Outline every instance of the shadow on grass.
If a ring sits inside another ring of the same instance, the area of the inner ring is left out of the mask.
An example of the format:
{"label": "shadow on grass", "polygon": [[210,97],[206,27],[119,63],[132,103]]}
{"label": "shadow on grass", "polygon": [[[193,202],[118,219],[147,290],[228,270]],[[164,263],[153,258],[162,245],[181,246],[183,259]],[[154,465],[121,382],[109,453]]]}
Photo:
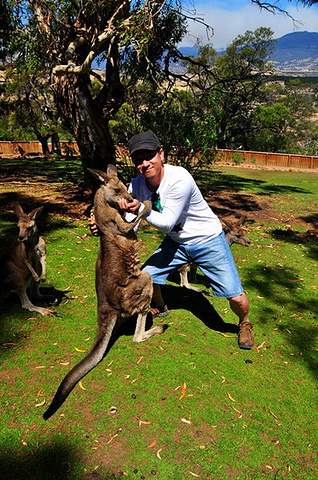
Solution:
{"label": "shadow on grass", "polygon": [[117,477],[113,474],[104,472],[103,476],[96,472],[84,473],[85,465],[77,448],[70,444],[65,440],[60,439],[54,443],[43,446],[39,446],[36,450],[30,453],[23,454],[19,451],[14,450],[8,447],[6,452],[2,446],[0,456],[0,480],[76,480],[80,479],[85,480],[102,478],[104,480],[109,480]]}
{"label": "shadow on grass", "polygon": [[[269,301],[265,307],[260,306],[257,322],[268,326],[269,330],[274,325],[283,335],[286,343],[293,347],[305,362],[309,370],[316,376],[318,375],[315,338],[318,332],[317,322],[313,320],[316,318],[318,310],[318,300],[311,295],[305,297],[306,293],[302,288],[302,281],[289,267],[269,267],[265,265],[259,265],[249,269],[249,274],[244,283],[247,290],[256,290],[261,298]],[[310,325],[307,320],[303,319],[304,314],[312,316],[313,321]],[[284,315],[286,312],[290,317]]]}
{"label": "shadow on grass", "polygon": [[[189,311],[200,320],[209,328],[215,331],[221,332],[236,333],[238,332],[238,325],[224,322],[213,306],[204,295],[203,293],[193,291],[184,287],[177,287],[170,285],[164,285],[162,288],[162,293],[169,310],[182,309]],[[125,321],[118,330],[112,337],[110,341],[105,356],[121,335],[133,336],[136,324],[136,316],[125,319]],[[151,315],[149,313],[146,323],[146,331],[153,326],[153,320]],[[165,317],[160,320],[164,321]]]}
{"label": "shadow on grass", "polygon": [[238,194],[233,194],[227,193],[226,197],[217,194],[209,195],[205,197],[210,207],[212,208],[213,212],[219,216],[224,217],[235,214],[238,215],[241,213],[251,213],[261,211],[264,207],[257,202],[256,202],[252,195]]}
{"label": "shadow on grass", "polygon": [[283,194],[290,193],[294,193],[311,194],[312,192],[299,187],[295,187],[287,185],[275,185],[266,181],[257,179],[248,178],[241,176],[228,174],[221,170],[209,171],[202,172],[197,178],[201,189],[206,195],[210,191],[215,192],[219,192],[223,191],[228,192],[237,192],[242,190],[246,190],[261,195],[267,195],[283,193]]}
{"label": "shadow on grass", "polygon": [[238,326],[234,324],[224,322],[221,317],[203,293],[197,292],[184,287],[177,287],[169,285],[164,285],[162,288],[162,293],[169,310],[180,309],[184,309],[189,311],[200,320],[209,328],[216,331],[222,332],[237,333],[238,331]]}
{"label": "shadow on grass", "polygon": [[[41,321],[45,321],[49,322],[51,317],[47,316],[43,316],[37,313],[22,309],[20,300],[17,294],[12,293],[0,306],[0,362],[4,360],[4,358],[15,352],[16,348],[25,342],[28,337],[28,330],[29,318],[36,316]],[[63,300],[68,299],[67,294],[70,291],[65,291],[59,290],[52,286],[45,287],[40,287],[40,293],[46,297],[43,301],[36,300],[32,300],[34,305],[52,309],[57,314],[55,315],[60,316],[57,308]]]}
{"label": "shadow on grass", "polygon": [[[0,208],[2,211],[1,215],[2,221],[11,218],[9,213],[13,211],[14,202],[20,203],[24,210],[28,213],[33,209],[43,205],[46,213],[58,214],[70,218],[78,219],[83,216],[87,217],[89,215],[88,211],[92,203],[91,200],[81,197],[78,192],[74,189],[71,192],[68,188],[68,193],[59,197],[58,199],[54,199],[52,194],[52,198],[50,201],[47,196],[43,201],[39,197],[34,195],[15,192],[4,193],[0,194]],[[36,185],[35,189],[40,188]],[[29,190],[33,190],[31,186]]]}
{"label": "shadow on grass", "polygon": [[288,243],[296,245],[302,245],[307,248],[303,250],[303,253],[307,253],[309,257],[315,260],[318,260],[318,240],[317,231],[311,230],[306,231],[308,232],[302,232],[290,229],[286,230],[282,229],[275,229],[269,232],[271,236],[275,239]]}

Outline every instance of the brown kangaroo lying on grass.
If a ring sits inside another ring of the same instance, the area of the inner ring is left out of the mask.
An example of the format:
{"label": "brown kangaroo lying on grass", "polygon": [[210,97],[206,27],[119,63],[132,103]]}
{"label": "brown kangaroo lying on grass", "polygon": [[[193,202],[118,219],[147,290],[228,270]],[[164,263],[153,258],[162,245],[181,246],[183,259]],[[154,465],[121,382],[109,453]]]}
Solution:
{"label": "brown kangaroo lying on grass", "polygon": [[[226,238],[230,246],[235,243],[240,244],[244,246],[250,246],[250,241],[243,230],[242,226],[246,218],[245,216],[241,216],[235,223],[224,219],[221,219]],[[196,291],[201,292],[199,288],[194,287],[190,285],[189,280],[190,279],[191,282],[197,283],[196,272],[197,274],[197,266],[193,263],[183,265],[179,270],[180,278],[180,286]],[[189,272],[189,279],[188,278],[188,270]],[[209,292],[203,292],[207,294]]]}
{"label": "brown kangaroo lying on grass", "polygon": [[57,315],[55,312],[49,309],[33,305],[29,297],[44,301],[53,301],[55,297],[40,294],[39,283],[46,280],[46,248],[44,239],[40,237],[36,223],[37,218],[43,210],[43,206],[32,210],[28,215],[24,212],[21,206],[17,203],[15,206],[15,212],[18,217],[18,221],[17,225],[19,230],[18,237],[18,242],[10,248],[2,258],[0,268],[1,273],[0,284],[0,299],[1,304],[11,292],[16,292],[21,300],[22,308],[45,315]]}
{"label": "brown kangaroo lying on grass", "polygon": [[59,387],[51,404],[42,417],[46,420],[51,417],[64,402],[79,380],[92,370],[104,357],[112,334],[123,322],[125,318],[138,314],[136,327],[133,339],[134,342],[141,342],[156,334],[164,332],[165,326],[156,326],[145,332],[146,317],[149,311],[153,290],[151,277],[148,273],[141,271],[138,249],[138,243],[134,228],[139,222],[151,209],[151,201],[144,202],[144,210],[137,216],[135,220],[129,223],[124,219],[124,212],[120,211],[117,203],[120,198],[126,198],[129,202],[133,200],[123,183],[118,179],[116,166],[109,165],[106,173],[95,170],[88,169],[102,184],[95,194],[94,203],[94,211],[95,221],[100,231],[100,247],[96,264],[96,288],[98,308],[98,329],[95,341],[90,351],[65,377]]}

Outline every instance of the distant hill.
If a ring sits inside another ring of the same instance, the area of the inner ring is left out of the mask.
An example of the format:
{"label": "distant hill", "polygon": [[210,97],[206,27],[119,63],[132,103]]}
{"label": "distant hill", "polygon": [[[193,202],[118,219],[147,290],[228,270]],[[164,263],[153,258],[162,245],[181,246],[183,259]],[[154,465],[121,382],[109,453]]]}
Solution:
{"label": "distant hill", "polygon": [[[273,64],[275,70],[299,72],[318,72],[318,32],[295,32],[287,34],[277,39],[275,49],[270,59]],[[197,56],[198,52],[198,47],[184,47],[180,47],[180,51],[185,55]],[[219,55],[225,52],[220,51]]]}
{"label": "distant hill", "polygon": [[294,71],[318,71],[318,32],[305,32],[295,32],[287,34],[277,39],[275,50],[270,59],[274,64],[275,69]]}

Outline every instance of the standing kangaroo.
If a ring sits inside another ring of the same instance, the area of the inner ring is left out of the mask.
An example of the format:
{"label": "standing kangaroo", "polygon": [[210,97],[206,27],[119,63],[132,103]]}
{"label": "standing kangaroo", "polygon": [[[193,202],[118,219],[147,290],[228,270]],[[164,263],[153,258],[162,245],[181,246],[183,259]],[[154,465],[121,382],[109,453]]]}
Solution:
{"label": "standing kangaroo", "polygon": [[18,221],[17,225],[19,230],[18,237],[18,242],[10,248],[1,261],[0,295],[1,303],[12,292],[16,292],[21,300],[22,308],[45,315],[57,315],[52,310],[34,305],[29,298],[28,293],[31,297],[40,300],[47,300],[47,296],[41,294],[39,288],[39,283],[46,280],[46,248],[44,239],[39,234],[36,222],[37,218],[43,210],[43,206],[32,210],[28,215],[24,212],[21,206],[17,203],[15,206],[15,212],[18,217]]}
{"label": "standing kangaroo", "polygon": [[[230,246],[235,243],[240,244],[246,246],[250,246],[250,241],[246,235],[242,227],[246,217],[242,216],[234,223],[224,219],[221,219],[226,238]],[[201,292],[199,288],[194,287],[189,284],[188,275],[188,271],[190,267],[190,272],[189,276],[191,282],[197,283],[196,280],[197,266],[193,263],[183,265],[179,270],[180,278],[180,286],[196,291]]]}
{"label": "standing kangaroo", "polygon": [[165,326],[156,326],[145,332],[146,316],[150,309],[153,289],[150,275],[140,269],[140,263],[138,249],[138,243],[134,228],[151,209],[151,202],[145,200],[143,211],[129,224],[124,217],[124,212],[120,211],[117,203],[120,198],[125,198],[128,202],[133,200],[123,183],[118,179],[116,166],[109,165],[106,173],[96,170],[88,169],[102,184],[95,194],[94,203],[94,211],[95,221],[100,231],[100,247],[96,264],[96,285],[98,317],[98,329],[95,341],[89,353],[65,376],[56,393],[51,404],[42,417],[46,420],[51,417],[64,402],[79,380],[92,370],[103,358],[113,332],[123,323],[123,319],[138,313],[136,329],[133,338],[133,342],[141,342],[156,334],[164,332]]}

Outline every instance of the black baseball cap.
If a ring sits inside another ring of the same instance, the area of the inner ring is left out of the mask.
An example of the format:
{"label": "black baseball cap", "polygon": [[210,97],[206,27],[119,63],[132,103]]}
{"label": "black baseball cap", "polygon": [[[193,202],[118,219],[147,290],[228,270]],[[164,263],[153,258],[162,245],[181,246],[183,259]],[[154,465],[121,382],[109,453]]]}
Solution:
{"label": "black baseball cap", "polygon": [[128,144],[130,151],[131,156],[136,152],[140,150],[146,150],[155,151],[159,150],[161,146],[159,140],[155,134],[151,131],[146,131],[148,132],[143,132],[135,135],[129,140]]}

